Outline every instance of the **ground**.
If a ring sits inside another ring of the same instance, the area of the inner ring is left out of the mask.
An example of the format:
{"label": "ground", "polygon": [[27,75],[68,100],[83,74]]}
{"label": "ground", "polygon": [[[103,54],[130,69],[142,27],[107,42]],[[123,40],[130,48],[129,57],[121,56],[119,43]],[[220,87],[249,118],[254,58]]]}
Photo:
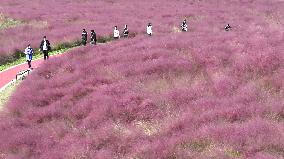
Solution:
{"label": "ground", "polygon": [[4,90],[0,92],[0,110],[2,110],[7,103],[9,99],[12,94],[16,89],[19,84],[20,83],[16,83],[8,87]]}

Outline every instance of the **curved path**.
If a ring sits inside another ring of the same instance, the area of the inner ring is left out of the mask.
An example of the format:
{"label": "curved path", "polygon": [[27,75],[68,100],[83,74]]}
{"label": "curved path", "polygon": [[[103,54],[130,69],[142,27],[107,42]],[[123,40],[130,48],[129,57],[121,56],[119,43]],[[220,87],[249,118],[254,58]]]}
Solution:
{"label": "curved path", "polygon": [[[0,71],[0,91],[2,91],[10,82],[16,78],[16,74],[21,71],[24,70],[28,69],[28,65],[27,62],[21,64],[13,66],[12,67],[2,71]],[[42,58],[35,60],[32,61],[32,68],[36,68],[40,66],[44,61],[44,59]],[[55,55],[51,55],[49,58],[49,59],[57,57],[69,51],[69,50],[64,51],[66,52],[62,52],[60,53]],[[97,43],[97,45],[101,45],[103,44],[110,43],[108,42],[104,43]],[[73,49],[77,47],[72,48]]]}
{"label": "curved path", "polygon": [[[18,65],[17,65],[7,69],[0,72],[0,90],[4,87],[10,82],[14,79],[15,79],[17,73],[23,70],[24,70],[28,69],[28,65],[27,63],[23,63]],[[35,68],[36,68],[44,61],[42,57],[41,59],[33,60],[32,63],[32,67]],[[50,58],[53,58],[57,56],[59,56],[62,54],[58,54],[56,55],[50,56]]]}

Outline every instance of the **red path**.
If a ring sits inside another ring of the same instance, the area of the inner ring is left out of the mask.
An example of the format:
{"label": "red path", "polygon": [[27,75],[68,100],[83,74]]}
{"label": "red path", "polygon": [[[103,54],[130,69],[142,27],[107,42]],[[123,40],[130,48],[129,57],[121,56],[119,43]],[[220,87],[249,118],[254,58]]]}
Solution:
{"label": "red path", "polygon": [[[1,72],[0,73],[0,89],[10,82],[11,81],[16,78],[16,74],[21,71],[24,70],[28,69],[28,65],[29,64],[25,63],[23,64],[22,64],[12,67],[9,69],[5,70]],[[36,68],[39,67],[42,62],[44,62],[43,57],[42,59],[34,60],[32,62],[32,68]],[[61,55],[64,53],[60,53],[60,54],[53,55],[48,58],[53,58]],[[102,43],[99,43],[98,44],[98,45],[102,45]],[[104,44],[106,44],[107,43],[103,43]],[[67,52],[66,50],[65,53]]]}
{"label": "red path", "polygon": [[[29,69],[28,68],[28,64],[26,63],[24,63],[3,71],[1,72],[0,73],[0,89],[6,85],[7,84],[14,79],[15,79],[17,73],[23,70]],[[43,59],[40,59],[32,61],[32,66],[33,68],[37,68],[44,60]],[[57,55],[50,57],[50,58],[60,55],[59,53],[58,55]]]}

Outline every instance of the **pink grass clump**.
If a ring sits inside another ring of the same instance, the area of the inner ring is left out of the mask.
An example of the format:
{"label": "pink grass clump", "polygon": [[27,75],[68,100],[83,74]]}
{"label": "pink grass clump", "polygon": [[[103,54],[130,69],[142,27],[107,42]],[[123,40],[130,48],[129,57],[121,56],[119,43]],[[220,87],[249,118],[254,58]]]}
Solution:
{"label": "pink grass clump", "polygon": [[[98,18],[105,18],[108,13],[111,22],[121,24],[126,23],[119,18],[114,19],[114,14],[129,15],[129,21],[134,15],[129,12],[138,7],[136,16],[143,19],[131,21],[138,34],[134,38],[115,41],[102,45],[77,48],[60,57],[47,61],[21,84],[11,98],[6,108],[0,114],[0,155],[4,158],[145,158],[253,158],[284,158],[284,135],[283,118],[284,114],[283,87],[283,70],[284,56],[280,53],[282,46],[281,39],[276,33],[281,33],[277,21],[282,19],[277,17],[276,12],[270,13],[274,8],[281,14],[280,2],[254,1],[247,2],[233,1],[221,1],[215,4],[201,1],[179,2],[179,3],[155,1],[148,5],[146,11],[139,9],[147,3],[143,1],[123,1],[121,2],[99,1],[96,7],[110,6],[115,12],[105,13],[95,7],[93,9],[103,15]],[[184,16],[179,9],[172,17],[166,10],[180,7],[186,10],[192,29],[186,33],[174,32],[171,28]],[[150,19],[157,22],[155,29],[161,31],[150,38],[142,34],[145,28],[139,26]],[[91,10],[94,5],[90,0],[79,4],[70,1],[70,8],[84,6]],[[236,24],[230,32],[223,31],[223,24],[232,21]],[[78,21],[82,15],[71,14],[68,10],[66,16],[74,16],[73,21]],[[125,10],[122,2],[128,2],[130,10]],[[94,22],[99,24],[105,28],[105,24],[102,20]],[[52,2],[60,6],[64,2]],[[164,9],[158,13],[157,6]],[[90,16],[90,12],[84,12],[86,17]],[[107,29],[102,29],[101,33],[107,33]],[[62,13],[56,8],[54,13]],[[16,17],[20,15],[10,11]],[[224,11],[232,15],[223,15]],[[12,2],[4,1],[5,5]],[[247,22],[252,25],[247,28]],[[276,38],[269,34],[274,33]],[[49,27],[56,29],[55,25]],[[157,13],[156,17],[151,13]],[[42,16],[48,18],[48,14]]]}

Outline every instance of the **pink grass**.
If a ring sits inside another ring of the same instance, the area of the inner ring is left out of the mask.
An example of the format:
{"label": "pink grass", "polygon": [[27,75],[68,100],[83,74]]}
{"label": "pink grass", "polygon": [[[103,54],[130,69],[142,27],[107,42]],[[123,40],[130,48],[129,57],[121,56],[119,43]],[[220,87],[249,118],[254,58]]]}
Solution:
{"label": "pink grass", "polygon": [[[84,9],[103,15],[94,23],[100,34],[108,34],[107,24],[111,27],[115,23],[122,26],[126,21],[139,33],[135,38],[117,41],[104,45],[93,47],[89,46],[75,49],[60,57],[46,62],[22,83],[12,97],[7,107],[1,114],[0,127],[0,154],[7,158],[164,158],[264,158],[284,158],[284,133],[283,69],[284,58],[280,48],[284,47],[279,34],[283,33],[281,29],[276,29],[280,24],[267,23],[262,11],[267,10],[275,14],[282,13],[280,1],[252,1],[248,2],[234,1],[219,1],[213,4],[203,1],[180,1],[176,2],[146,1],[120,2],[108,1],[78,3],[66,1],[72,7],[76,8],[78,13]],[[191,31],[186,34],[171,32],[171,28],[179,23],[185,14],[195,17],[190,23]],[[141,34],[145,29],[143,25],[150,19],[156,25],[155,30],[161,31],[151,38]],[[231,32],[224,32],[222,26],[228,22],[232,22],[233,28]],[[15,18],[22,18],[4,4],[7,13]],[[82,16],[66,10],[66,15],[59,15],[58,19],[68,16]],[[111,12],[103,12],[101,7],[106,5],[110,8],[118,7]],[[53,31],[58,29],[55,24],[50,31],[50,37],[55,39]],[[81,32],[78,26],[78,33],[71,32],[70,36],[74,38]],[[128,10],[124,9],[123,2],[128,2]],[[35,15],[42,13],[40,9],[33,11]],[[92,17],[90,12],[85,12],[87,19]],[[54,17],[53,13],[47,13],[46,17]],[[64,2],[53,2],[60,7]],[[134,9],[138,13],[134,15],[129,12]],[[101,20],[107,16],[111,17],[107,21]],[[59,9],[55,8],[54,13],[59,13]],[[184,15],[180,9],[186,9]],[[3,4],[12,3],[4,0]],[[73,30],[71,26],[65,30]],[[175,11],[169,15],[169,10]],[[125,20],[123,15],[129,15]],[[250,10],[252,6],[256,9]]]}

